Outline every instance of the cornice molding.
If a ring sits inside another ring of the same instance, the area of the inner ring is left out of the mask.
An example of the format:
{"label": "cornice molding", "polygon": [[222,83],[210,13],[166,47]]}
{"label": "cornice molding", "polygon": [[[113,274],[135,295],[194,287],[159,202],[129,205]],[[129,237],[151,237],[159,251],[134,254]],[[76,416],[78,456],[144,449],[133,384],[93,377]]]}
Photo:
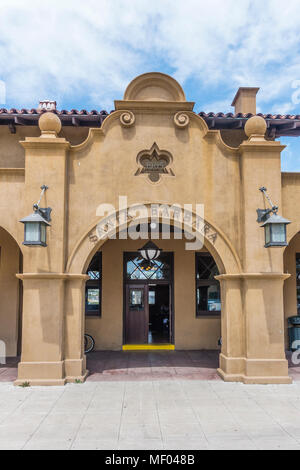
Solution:
{"label": "cornice molding", "polygon": [[162,112],[172,112],[174,113],[182,111],[193,111],[195,104],[194,102],[181,102],[159,101],[123,101],[115,101],[115,109],[118,110],[143,111]]}

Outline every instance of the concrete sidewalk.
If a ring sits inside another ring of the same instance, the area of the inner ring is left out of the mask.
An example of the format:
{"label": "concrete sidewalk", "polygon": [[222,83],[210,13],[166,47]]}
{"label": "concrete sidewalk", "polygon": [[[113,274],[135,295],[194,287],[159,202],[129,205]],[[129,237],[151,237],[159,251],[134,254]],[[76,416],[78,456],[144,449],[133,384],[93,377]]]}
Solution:
{"label": "concrete sidewalk", "polygon": [[208,449],[300,449],[300,384],[287,385],[253,386],[238,384],[230,384],[219,381],[173,380],[138,381],[116,381],[88,382],[84,384],[70,385],[63,388],[15,388],[12,384],[0,383],[0,449],[98,449],[111,450],[122,449],[174,450],[189,449],[195,450]]}

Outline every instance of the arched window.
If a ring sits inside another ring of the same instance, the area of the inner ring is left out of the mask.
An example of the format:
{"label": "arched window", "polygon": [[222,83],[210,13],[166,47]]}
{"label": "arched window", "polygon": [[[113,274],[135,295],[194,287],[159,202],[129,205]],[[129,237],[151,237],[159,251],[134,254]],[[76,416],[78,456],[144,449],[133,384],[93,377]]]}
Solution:
{"label": "arched window", "polygon": [[102,296],[102,253],[98,252],[94,257],[91,262],[87,271],[87,273],[91,278],[86,282],[85,305],[85,312],[87,316],[101,316]]}
{"label": "arched window", "polygon": [[218,268],[212,256],[208,253],[196,253],[196,313],[197,317],[206,316],[216,316],[221,314],[221,306],[220,283],[215,278],[219,273]]}
{"label": "arched window", "polygon": [[157,260],[149,261],[145,261],[139,253],[125,253],[126,271],[126,281],[152,281],[156,280],[165,281],[171,281],[172,277],[172,255],[166,252],[161,254]]}

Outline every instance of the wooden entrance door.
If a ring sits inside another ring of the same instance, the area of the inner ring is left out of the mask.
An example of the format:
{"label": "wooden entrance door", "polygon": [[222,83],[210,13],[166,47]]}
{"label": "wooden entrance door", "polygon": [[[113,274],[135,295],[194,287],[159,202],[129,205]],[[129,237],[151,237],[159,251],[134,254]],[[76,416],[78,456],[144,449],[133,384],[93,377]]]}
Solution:
{"label": "wooden entrance door", "polygon": [[148,344],[149,313],[148,292],[148,285],[127,285],[126,290],[126,344]]}

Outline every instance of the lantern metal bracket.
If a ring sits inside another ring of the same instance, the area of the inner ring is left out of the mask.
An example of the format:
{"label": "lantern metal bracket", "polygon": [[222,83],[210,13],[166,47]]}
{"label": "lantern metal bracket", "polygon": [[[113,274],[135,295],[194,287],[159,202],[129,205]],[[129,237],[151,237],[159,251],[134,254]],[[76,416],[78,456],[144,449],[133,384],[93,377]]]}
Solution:
{"label": "lantern metal bracket", "polygon": [[266,222],[270,217],[272,213],[276,215],[278,213],[279,207],[273,204],[272,200],[270,198],[267,193],[267,188],[263,187],[262,187],[258,189],[261,191],[268,201],[271,207],[270,209],[257,209],[258,218],[257,221],[259,223]]}
{"label": "lantern metal bracket", "polygon": [[38,211],[43,218],[48,222],[51,222],[51,216],[52,208],[48,207],[49,208],[38,208]]}
{"label": "lantern metal bracket", "polygon": [[49,188],[48,186],[44,185],[42,186],[41,187],[41,191],[42,190],[39,201],[35,204],[33,206],[34,211],[39,213],[47,222],[51,222],[51,216],[52,208],[48,207],[49,208],[40,208],[40,204],[43,197],[45,193]]}
{"label": "lantern metal bracket", "polygon": [[262,210],[264,209],[257,209],[258,219],[257,217],[257,222],[260,223],[267,221],[270,216],[270,215],[272,212],[272,210],[270,209]]}

